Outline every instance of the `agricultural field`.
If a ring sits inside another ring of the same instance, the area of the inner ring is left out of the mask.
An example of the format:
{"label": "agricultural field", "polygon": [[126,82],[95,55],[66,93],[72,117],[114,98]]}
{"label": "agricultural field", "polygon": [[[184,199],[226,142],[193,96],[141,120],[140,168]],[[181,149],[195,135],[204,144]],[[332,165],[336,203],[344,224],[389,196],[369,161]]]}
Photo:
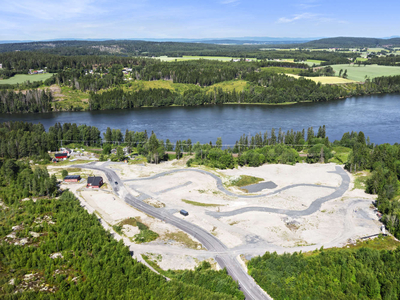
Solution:
{"label": "agricultural field", "polygon": [[[337,84],[350,83],[354,83],[355,81],[334,76],[326,76],[322,77],[303,77],[306,79],[312,80],[317,83],[320,82],[323,84]],[[297,78],[301,78],[300,77],[299,75],[287,74],[286,75]]]}
{"label": "agricultural field", "polygon": [[375,48],[368,48],[368,50],[366,51],[371,52],[379,52],[384,50],[387,51],[387,49],[379,47]]}
{"label": "agricultural field", "polygon": [[305,70],[301,69],[295,68],[277,67],[263,67],[260,69],[270,71],[278,73],[292,74],[297,75],[301,72]]}
{"label": "agricultural field", "polygon": [[342,68],[343,72],[347,69],[348,79],[361,82],[365,82],[365,75],[371,79],[382,76],[389,76],[400,75],[400,67],[390,66],[370,65],[362,66],[354,65],[343,64],[339,65],[330,65],[338,75]]}
{"label": "agricultural field", "polygon": [[44,74],[37,74],[33,75],[23,74],[18,74],[8,79],[0,80],[0,84],[19,84],[23,83],[27,81],[33,82],[38,81],[43,81],[49,78],[54,74],[50,73],[46,73]]}

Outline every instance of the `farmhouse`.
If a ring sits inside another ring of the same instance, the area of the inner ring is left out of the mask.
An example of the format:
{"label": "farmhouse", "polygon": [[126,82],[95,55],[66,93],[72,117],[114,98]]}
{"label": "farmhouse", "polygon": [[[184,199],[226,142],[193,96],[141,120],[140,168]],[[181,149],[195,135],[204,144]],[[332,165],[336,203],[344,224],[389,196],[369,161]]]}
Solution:
{"label": "farmhouse", "polygon": [[79,182],[81,180],[81,176],[79,175],[67,175],[64,179],[65,182]]}
{"label": "farmhouse", "polygon": [[103,184],[103,178],[99,176],[89,176],[87,182],[87,188],[91,187],[92,188],[100,188]]}
{"label": "farmhouse", "polygon": [[56,153],[55,156],[56,159],[64,159],[68,158],[68,153]]}

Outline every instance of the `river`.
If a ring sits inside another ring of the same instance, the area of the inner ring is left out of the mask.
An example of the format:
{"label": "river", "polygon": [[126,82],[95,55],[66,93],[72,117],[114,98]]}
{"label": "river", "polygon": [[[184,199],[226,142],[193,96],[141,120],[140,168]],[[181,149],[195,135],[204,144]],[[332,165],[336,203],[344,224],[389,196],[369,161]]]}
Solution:
{"label": "river", "polygon": [[218,137],[222,137],[223,144],[234,144],[242,134],[253,135],[266,130],[270,133],[271,128],[281,129],[285,131],[289,129],[299,130],[313,126],[316,133],[320,125],[326,125],[328,135],[331,141],[341,138],[342,134],[349,131],[363,131],[375,144],[400,142],[400,94],[387,94],[385,95],[362,96],[327,102],[315,103],[304,103],[292,105],[230,105],[191,107],[142,108],[138,109],[83,112],[58,112],[39,114],[16,114],[12,115],[0,114],[0,122],[9,121],[23,121],[43,124],[47,128],[58,122],[63,123],[67,122],[95,126],[104,132],[107,127],[139,131],[154,131],[158,138],[164,139],[168,138],[172,141],[188,139],[189,138],[194,142],[206,143],[210,141],[215,142]]}

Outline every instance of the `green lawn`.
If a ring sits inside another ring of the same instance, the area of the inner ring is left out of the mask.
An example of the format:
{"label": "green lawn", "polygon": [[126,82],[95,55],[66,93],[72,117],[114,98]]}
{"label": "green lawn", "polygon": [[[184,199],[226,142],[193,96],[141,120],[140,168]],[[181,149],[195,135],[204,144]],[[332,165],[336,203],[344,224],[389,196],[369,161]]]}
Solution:
{"label": "green lawn", "polygon": [[335,70],[337,76],[342,68],[344,72],[347,68],[348,79],[363,82],[365,81],[365,77],[366,75],[371,79],[382,76],[387,76],[400,75],[400,67],[392,66],[368,65],[365,66],[361,65],[360,67],[357,65],[342,64],[340,65],[334,65],[330,66]]}
{"label": "green lawn", "polygon": [[38,74],[34,75],[22,74],[18,74],[8,79],[2,80],[0,80],[0,84],[19,84],[23,83],[27,81],[33,82],[38,81],[43,81],[49,78],[54,74],[51,73],[48,73],[44,74]]}
{"label": "green lawn", "polygon": [[386,50],[387,52],[387,49],[379,47],[377,48],[368,48],[368,52],[379,52],[383,50]]}

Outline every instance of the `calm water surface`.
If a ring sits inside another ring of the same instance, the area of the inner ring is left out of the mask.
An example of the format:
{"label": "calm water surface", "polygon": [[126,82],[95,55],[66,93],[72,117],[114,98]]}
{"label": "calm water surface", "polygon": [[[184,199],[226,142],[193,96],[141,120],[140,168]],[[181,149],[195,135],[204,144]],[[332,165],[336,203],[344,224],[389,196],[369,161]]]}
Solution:
{"label": "calm water surface", "polygon": [[223,144],[234,144],[242,134],[253,134],[267,130],[270,134],[271,128],[286,130],[290,129],[299,130],[313,126],[316,131],[320,125],[326,125],[328,135],[331,141],[341,138],[342,134],[349,131],[362,131],[375,143],[391,143],[400,142],[400,94],[391,94],[390,95],[368,96],[357,97],[322,103],[307,103],[292,105],[275,106],[257,105],[231,105],[196,107],[182,107],[144,108],[128,110],[118,110],[87,112],[60,112],[40,114],[26,114],[10,115],[0,114],[0,122],[9,121],[24,121],[43,124],[47,128],[58,122],[63,123],[67,122],[95,126],[104,132],[107,127],[140,131],[154,131],[158,138],[164,139],[168,138],[172,141],[189,138],[194,142],[199,141],[203,143],[211,141],[215,142],[218,137],[223,137]]}

